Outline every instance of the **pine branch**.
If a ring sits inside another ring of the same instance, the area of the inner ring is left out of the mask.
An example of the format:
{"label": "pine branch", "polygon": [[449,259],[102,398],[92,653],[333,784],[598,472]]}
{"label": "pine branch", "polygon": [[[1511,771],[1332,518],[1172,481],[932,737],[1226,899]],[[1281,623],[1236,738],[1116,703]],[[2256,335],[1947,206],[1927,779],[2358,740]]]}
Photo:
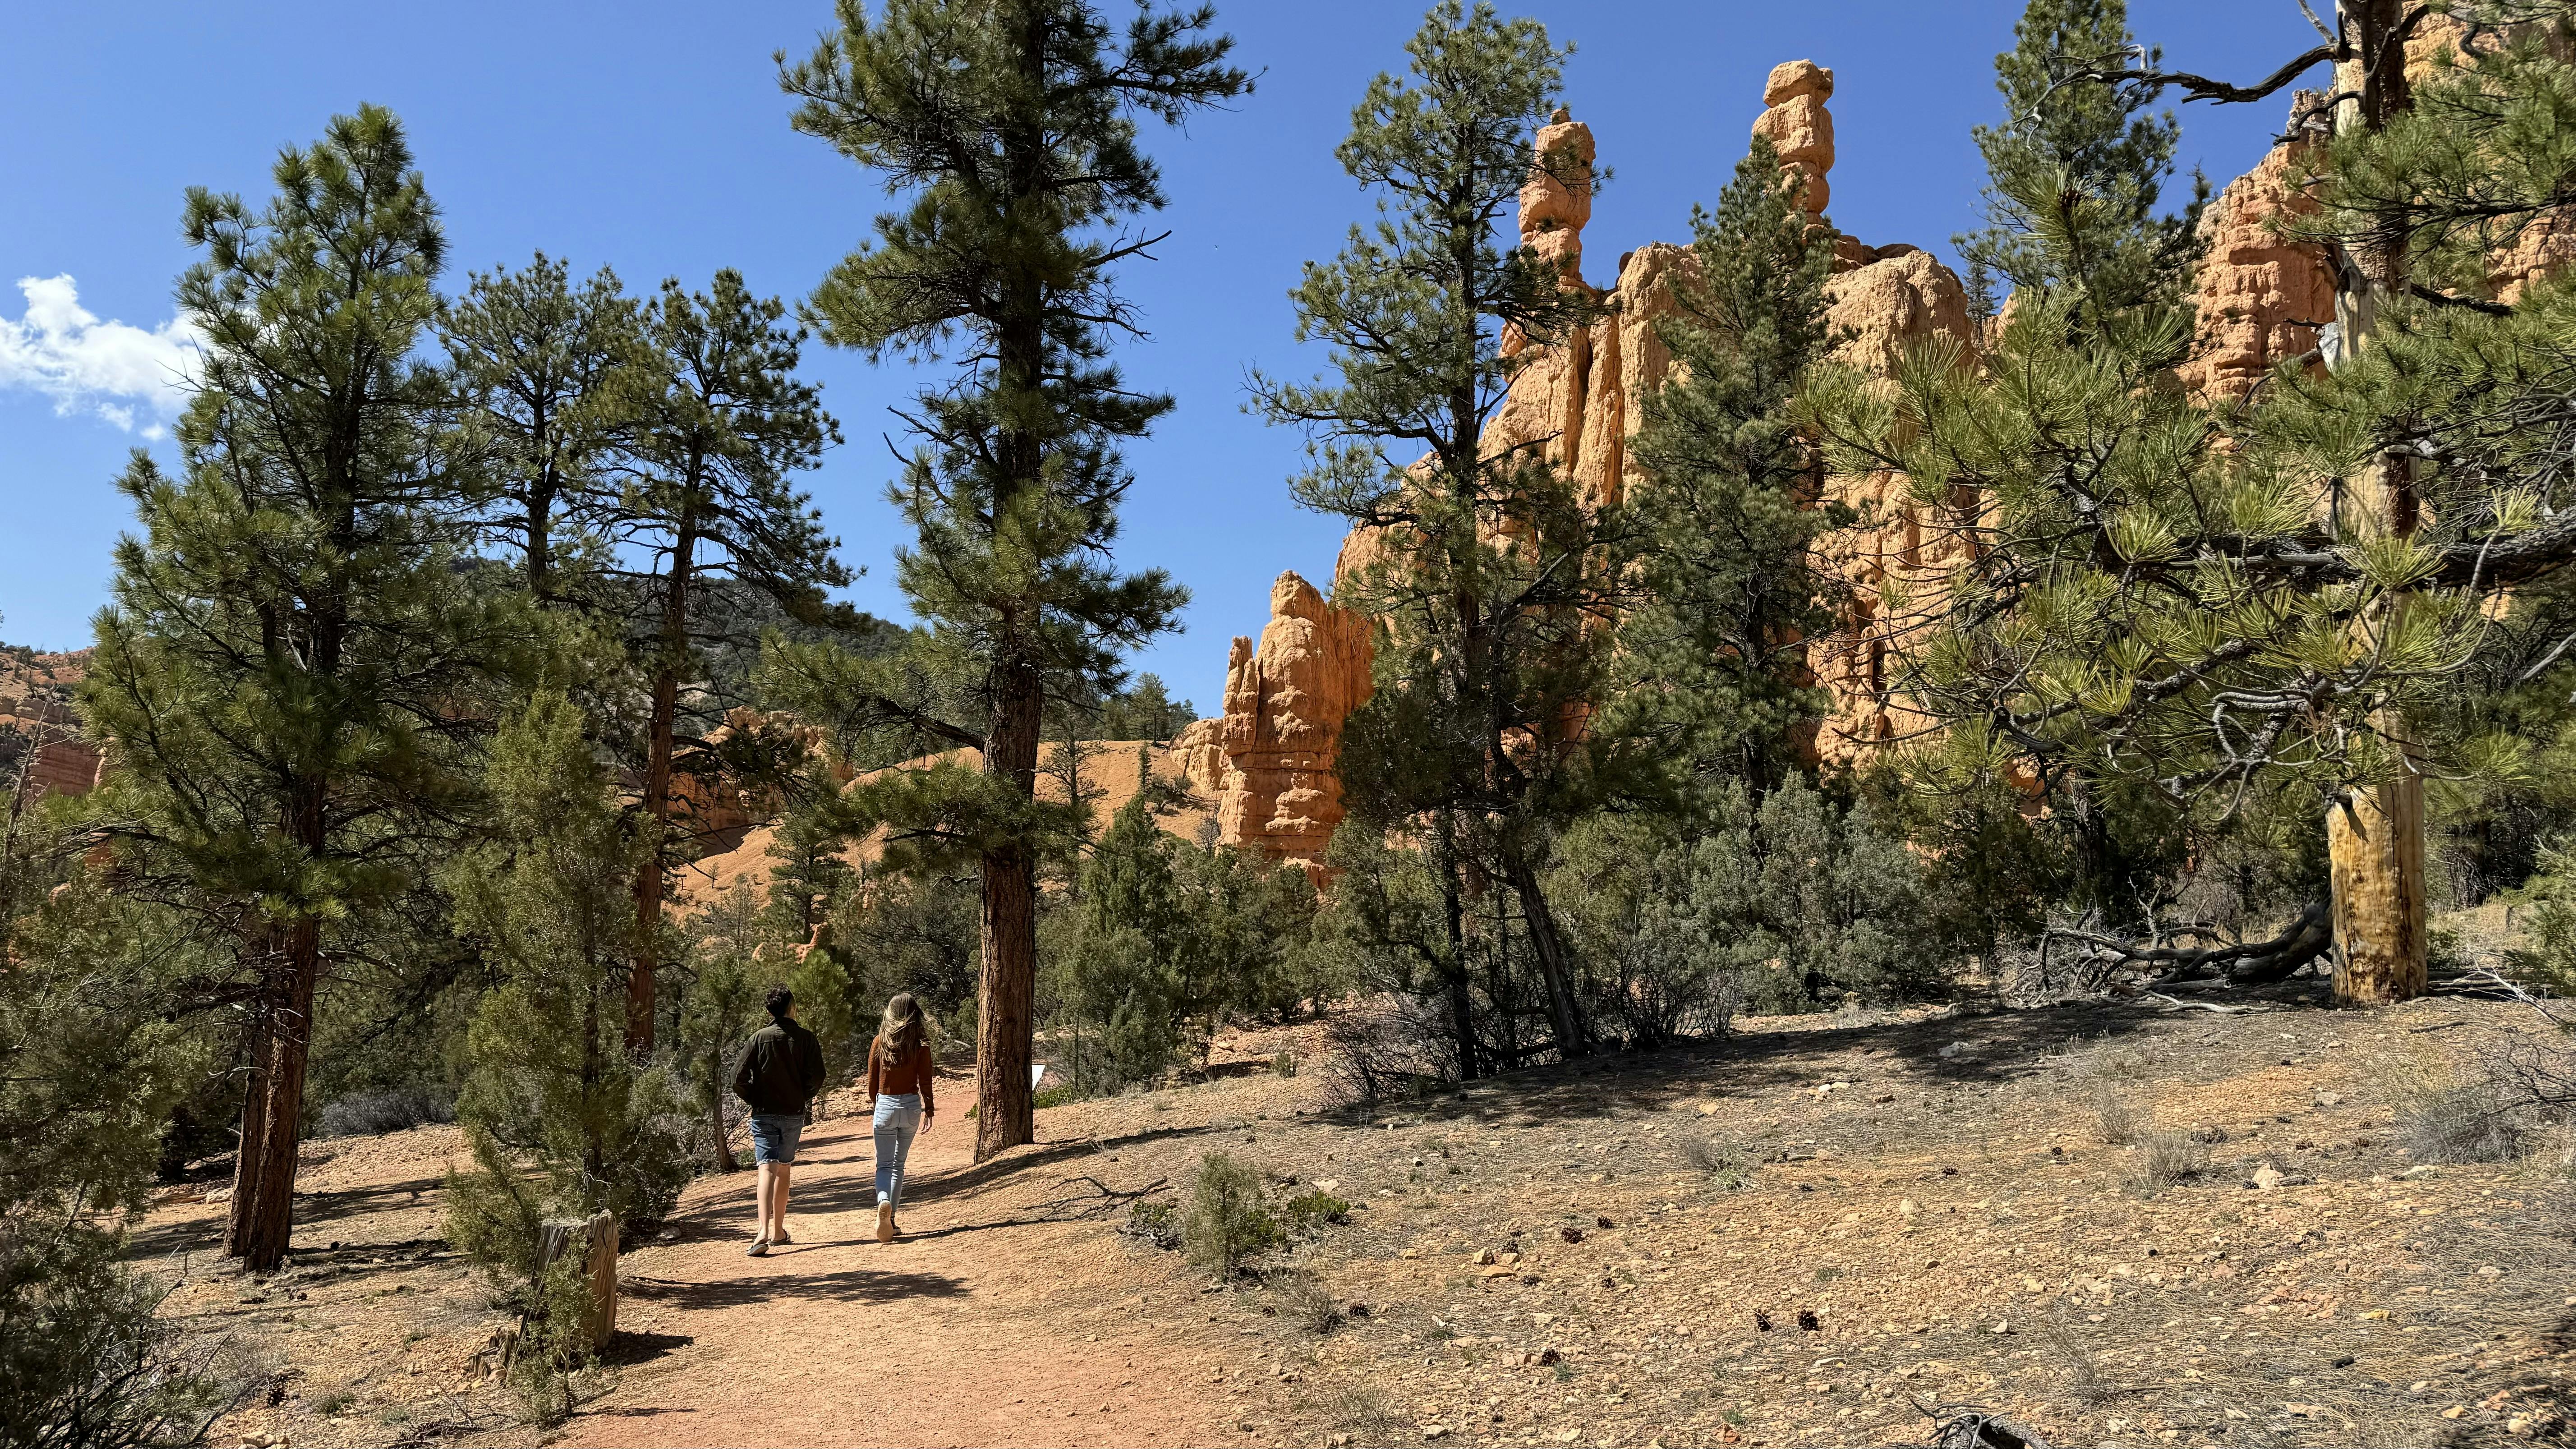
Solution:
{"label": "pine branch", "polygon": [[[2282,89],[2319,64],[2339,59],[2339,46],[2330,43],[2318,45],[2292,59],[2269,76],[2251,85],[2240,85],[2187,72],[2151,70],[2142,66],[2116,69],[2088,65],[2071,71],[2053,83],[2048,94],[2069,83],[2097,83],[2137,87],[2148,96],[2170,88],[2182,90],[2187,100],[2205,100],[2217,104],[2248,103],[2263,99]],[[2035,122],[2039,111],[2036,105],[2024,121]]]}

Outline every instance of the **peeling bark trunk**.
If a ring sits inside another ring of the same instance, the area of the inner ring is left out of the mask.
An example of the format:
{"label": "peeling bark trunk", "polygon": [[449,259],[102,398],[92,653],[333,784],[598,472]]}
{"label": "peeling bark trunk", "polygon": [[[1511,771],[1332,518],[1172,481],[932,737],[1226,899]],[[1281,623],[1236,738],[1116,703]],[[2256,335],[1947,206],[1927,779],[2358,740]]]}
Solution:
{"label": "peeling bark trunk", "polygon": [[2329,811],[2327,821],[2337,952],[2334,986],[2337,999],[2355,1004],[2385,1004],[2411,999],[2426,990],[2429,949],[2429,925],[2425,885],[2425,794],[2422,776],[2413,773],[2392,782],[2351,790]]}
{"label": "peeling bark trunk", "polygon": [[[2377,721],[2381,733],[2399,744],[2409,768],[2391,780],[2352,788],[2328,811],[2327,830],[2338,962],[2334,980],[2339,999],[2382,1004],[2407,999],[2424,991],[2428,958],[2425,864],[2425,786],[2406,740],[2406,722],[2392,717]],[[2375,130],[2411,103],[2404,68],[2401,0],[2340,0],[2337,20],[2349,57],[2336,65],[2336,130],[2343,135]],[[2349,249],[2338,268],[2336,310],[2341,352],[2348,357],[2368,346],[2377,328],[2379,302],[2405,284],[2408,263],[2399,233]],[[2362,480],[2349,523],[2360,532],[2412,533],[2419,519],[2407,458],[2383,453]]]}

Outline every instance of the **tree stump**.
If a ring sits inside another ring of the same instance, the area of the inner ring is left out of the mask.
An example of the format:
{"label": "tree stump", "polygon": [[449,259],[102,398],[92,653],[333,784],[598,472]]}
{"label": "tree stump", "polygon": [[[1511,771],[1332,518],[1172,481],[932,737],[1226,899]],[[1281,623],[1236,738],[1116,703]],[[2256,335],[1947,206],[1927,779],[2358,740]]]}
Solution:
{"label": "tree stump", "polygon": [[604,1349],[616,1332],[619,1229],[614,1215],[602,1209],[585,1220],[549,1220],[544,1224],[541,1246],[542,1266],[548,1267],[568,1257],[583,1262],[588,1300],[581,1320],[585,1339],[594,1350]]}

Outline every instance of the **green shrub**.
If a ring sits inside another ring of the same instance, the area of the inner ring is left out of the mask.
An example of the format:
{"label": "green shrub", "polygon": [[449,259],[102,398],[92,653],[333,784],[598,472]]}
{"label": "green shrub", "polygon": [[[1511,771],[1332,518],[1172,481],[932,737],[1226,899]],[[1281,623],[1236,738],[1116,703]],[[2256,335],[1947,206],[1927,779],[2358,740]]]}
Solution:
{"label": "green shrub", "polygon": [[108,1449],[162,1449],[199,1443],[212,1420],[238,1402],[246,1387],[239,1376],[218,1373],[209,1353],[183,1347],[180,1327],[155,1315],[163,1293],[117,1263],[118,1235],[27,1213],[0,1217],[0,1444]]}
{"label": "green shrub", "polygon": [[530,1421],[558,1423],[581,1398],[583,1385],[594,1369],[594,1356],[580,1325],[588,1298],[583,1264],[572,1259],[543,1264],[543,1235],[551,1189],[542,1177],[519,1168],[489,1131],[473,1124],[467,1134],[474,1167],[447,1175],[449,1240],[483,1270],[495,1306],[517,1313],[516,1342],[508,1361],[507,1380]]}
{"label": "green shrub", "polygon": [[1181,1246],[1178,1205],[1172,1202],[1140,1200],[1130,1204],[1126,1231],[1149,1242],[1156,1247],[1168,1250]]}
{"label": "green shrub", "polygon": [[1589,817],[1567,833],[1552,893],[1585,961],[1593,1017],[1641,1046],[1723,1032],[1739,1008],[1804,1011],[1849,992],[1876,1003],[1926,994],[1938,986],[1942,965],[1909,926],[1922,914],[1922,865],[1902,839],[1865,809],[1845,806],[1795,779],[1756,800],[1737,784],[1715,792],[1704,820],[1680,821],[1618,816]]}
{"label": "green shrub", "polygon": [[631,893],[637,856],[630,828],[615,806],[611,779],[590,751],[584,714],[561,693],[539,693],[505,719],[496,735],[487,776],[501,838],[461,854],[447,869],[459,932],[478,942],[507,978],[478,1001],[466,1034],[467,1073],[456,1103],[457,1116],[493,1145],[484,1167],[513,1177],[525,1166],[543,1175],[546,1211],[571,1217],[606,1208],[630,1227],[651,1224],[667,1214],[691,1173],[687,1111],[669,1072],[632,1063],[618,1038],[635,938]]}
{"label": "green shrub", "polygon": [[1349,1203],[1319,1189],[1311,1189],[1290,1199],[1282,1206],[1281,1214],[1289,1228],[1301,1232],[1310,1232],[1327,1223],[1342,1223],[1348,1221]]}
{"label": "green shrub", "polygon": [[[1151,790],[1134,796],[1114,817],[1084,867],[1077,903],[1042,938],[1041,995],[1050,1031],[1076,1085],[1098,1094],[1157,1079],[1193,1050],[1202,1057],[1217,1028],[1231,1013],[1287,1017],[1340,992],[1339,956],[1315,948],[1316,894],[1302,871],[1233,849],[1204,850],[1169,837],[1154,820]],[[1292,1076],[1295,1056],[1283,1053],[1273,1069]]]}
{"label": "green shrub", "polygon": [[567,1257],[547,1267],[530,1281],[527,1303],[506,1378],[518,1398],[524,1415],[533,1423],[558,1424],[582,1401],[605,1388],[605,1378],[583,1325],[589,1299],[584,1263]]}
{"label": "green shrub", "polygon": [[1192,1183],[1188,1205],[1181,1218],[1181,1239],[1190,1261],[1229,1277],[1239,1273],[1247,1259],[1282,1242],[1283,1230],[1265,1205],[1261,1178],[1255,1170],[1224,1153],[1212,1153],[1203,1158]]}
{"label": "green shrub", "polygon": [[0,1444],[118,1449],[194,1443],[240,1393],[244,1376],[182,1340],[180,1325],[156,1317],[162,1291],[122,1265],[125,1224],[140,1211],[160,1149],[160,1128],[197,1082],[211,1076],[204,1040],[175,1020],[171,984],[229,969],[227,942],[204,943],[180,913],[107,893],[85,876],[25,914],[0,913],[0,1351]]}

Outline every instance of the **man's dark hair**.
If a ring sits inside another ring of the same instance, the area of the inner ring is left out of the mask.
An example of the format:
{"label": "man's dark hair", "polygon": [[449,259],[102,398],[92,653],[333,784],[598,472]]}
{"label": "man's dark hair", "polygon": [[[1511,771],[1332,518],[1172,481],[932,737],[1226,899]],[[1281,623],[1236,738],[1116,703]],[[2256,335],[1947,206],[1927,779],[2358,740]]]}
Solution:
{"label": "man's dark hair", "polygon": [[765,1004],[767,1011],[774,1019],[783,1020],[793,1005],[793,994],[787,987],[780,986],[771,988],[766,995]]}

